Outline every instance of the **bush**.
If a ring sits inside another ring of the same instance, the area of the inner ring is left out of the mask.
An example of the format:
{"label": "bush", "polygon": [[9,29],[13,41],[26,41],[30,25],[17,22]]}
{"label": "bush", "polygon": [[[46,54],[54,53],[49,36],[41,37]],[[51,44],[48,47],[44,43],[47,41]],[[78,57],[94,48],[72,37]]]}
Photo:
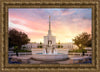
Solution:
{"label": "bush", "polygon": [[38,46],[36,47],[38,48],[42,48],[44,47],[40,45]]}
{"label": "bush", "polygon": [[58,45],[58,48],[60,48],[60,45]]}
{"label": "bush", "polygon": [[59,48],[63,48],[63,46],[61,45],[56,46]]}
{"label": "bush", "polygon": [[86,54],[87,50],[85,49],[76,49],[78,50],[73,50],[68,52],[75,52],[82,53],[84,51]]}
{"label": "bush", "polygon": [[26,50],[18,50],[18,52],[30,52],[32,51]]}
{"label": "bush", "polygon": [[26,47],[23,47],[24,50]]}
{"label": "bush", "polygon": [[42,46],[39,47],[42,48]]}
{"label": "bush", "polygon": [[16,52],[18,50],[18,46],[14,46],[14,47],[13,51]]}

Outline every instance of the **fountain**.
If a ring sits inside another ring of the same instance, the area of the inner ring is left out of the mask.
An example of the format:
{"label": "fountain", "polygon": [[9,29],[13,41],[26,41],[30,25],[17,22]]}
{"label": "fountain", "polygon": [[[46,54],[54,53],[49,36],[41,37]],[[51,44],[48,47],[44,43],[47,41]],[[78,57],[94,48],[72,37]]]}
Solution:
{"label": "fountain", "polygon": [[[55,61],[68,59],[68,54],[57,53],[56,48],[52,45],[52,41],[50,39],[48,42],[48,46],[47,44],[43,49],[43,53],[37,53],[32,55],[32,58],[36,59],[34,60],[45,61]],[[68,52],[67,51],[67,53],[68,53]]]}

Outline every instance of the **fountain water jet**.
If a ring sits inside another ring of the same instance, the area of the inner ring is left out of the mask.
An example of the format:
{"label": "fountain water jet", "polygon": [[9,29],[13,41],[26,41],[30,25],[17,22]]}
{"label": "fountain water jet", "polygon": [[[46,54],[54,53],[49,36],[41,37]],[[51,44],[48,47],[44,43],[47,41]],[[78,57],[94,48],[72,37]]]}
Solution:
{"label": "fountain water jet", "polygon": [[52,41],[49,40],[48,42],[48,46],[47,44],[46,48],[44,48],[43,54],[57,54],[55,47],[52,45]]}

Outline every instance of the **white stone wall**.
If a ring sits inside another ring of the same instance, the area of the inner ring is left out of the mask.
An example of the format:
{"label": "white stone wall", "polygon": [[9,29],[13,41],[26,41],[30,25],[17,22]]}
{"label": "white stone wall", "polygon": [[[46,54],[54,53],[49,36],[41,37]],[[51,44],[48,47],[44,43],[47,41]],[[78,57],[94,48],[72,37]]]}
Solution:
{"label": "white stone wall", "polygon": [[[49,39],[51,40],[53,45],[57,44],[56,43],[56,37],[54,36],[50,36]],[[48,36],[44,36],[44,45],[47,45],[48,43]]]}
{"label": "white stone wall", "polygon": [[29,43],[21,46],[23,47],[21,48],[26,47],[25,50],[31,50],[33,48],[38,48],[36,47],[40,44],[38,43]]}
{"label": "white stone wall", "polygon": [[[77,49],[77,46],[72,43],[61,43],[60,45],[64,46],[62,47],[70,50],[74,49]],[[25,50],[31,50],[33,48],[37,48],[38,45],[40,45],[40,43],[29,43],[25,45],[22,45],[22,47],[26,47]],[[55,36],[52,37],[53,43],[53,44],[57,46],[58,45],[60,44],[56,44]],[[48,42],[47,41],[48,39],[46,35],[44,40],[46,41],[44,41],[45,43],[41,45],[48,45],[47,44]],[[54,38],[54,39],[53,40],[53,38]],[[43,46],[43,47],[44,47],[45,46]]]}
{"label": "white stone wall", "polygon": [[59,45],[64,46],[62,47],[70,50],[71,50],[75,48],[77,48],[75,47],[77,46],[72,43],[60,43],[62,44],[57,44],[55,45]]}
{"label": "white stone wall", "polygon": [[58,49],[60,48],[56,49],[58,53],[68,54],[69,49],[63,48]]}
{"label": "white stone wall", "polygon": [[41,48],[32,48],[31,51],[32,49],[32,54],[41,53],[43,53],[43,48],[39,49]]}

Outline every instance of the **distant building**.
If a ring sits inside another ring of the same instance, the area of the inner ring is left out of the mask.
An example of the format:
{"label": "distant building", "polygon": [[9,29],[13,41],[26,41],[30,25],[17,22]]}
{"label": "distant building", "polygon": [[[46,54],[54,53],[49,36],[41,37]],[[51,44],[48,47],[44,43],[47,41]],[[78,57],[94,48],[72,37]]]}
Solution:
{"label": "distant building", "polygon": [[39,44],[40,43],[27,43],[29,44],[22,45],[22,49],[29,50],[31,50],[33,48],[37,48]]}
{"label": "distant building", "polygon": [[60,43],[60,44],[56,44],[57,47],[60,45],[60,48],[66,48],[70,50],[77,49],[77,46],[72,43]]}

